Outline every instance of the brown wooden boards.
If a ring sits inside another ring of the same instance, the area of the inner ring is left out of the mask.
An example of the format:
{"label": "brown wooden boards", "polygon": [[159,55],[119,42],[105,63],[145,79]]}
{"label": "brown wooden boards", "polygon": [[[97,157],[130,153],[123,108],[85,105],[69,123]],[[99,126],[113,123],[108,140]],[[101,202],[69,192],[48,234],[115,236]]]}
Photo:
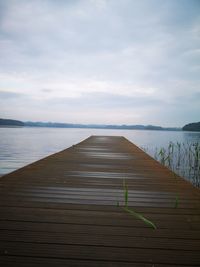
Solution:
{"label": "brown wooden boards", "polygon": [[[59,266],[140,266],[154,267],[179,266],[200,266],[200,194],[199,190],[158,163],[133,144],[123,137],[105,136],[93,136],[76,145],[2,177],[0,181],[0,266]],[[128,186],[128,206],[135,211],[142,214],[156,225],[157,229],[153,229],[141,219],[131,215],[123,209],[125,203],[123,182]]]}

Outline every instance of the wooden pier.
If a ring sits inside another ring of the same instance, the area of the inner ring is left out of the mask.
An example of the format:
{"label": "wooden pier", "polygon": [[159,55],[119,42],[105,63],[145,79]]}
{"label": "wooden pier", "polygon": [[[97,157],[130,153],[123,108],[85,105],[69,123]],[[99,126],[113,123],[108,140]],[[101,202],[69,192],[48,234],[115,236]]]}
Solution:
{"label": "wooden pier", "polygon": [[[30,267],[34,266],[49,267],[85,266],[110,267],[134,267],[200,266],[200,191],[189,183],[176,176],[166,168],[162,166],[129,141],[123,137],[93,136],[78,144],[0,178],[0,267]],[[158,229],[153,229],[142,220],[130,214],[124,210],[124,192],[123,183],[124,179],[128,189],[128,206],[154,223]]]}

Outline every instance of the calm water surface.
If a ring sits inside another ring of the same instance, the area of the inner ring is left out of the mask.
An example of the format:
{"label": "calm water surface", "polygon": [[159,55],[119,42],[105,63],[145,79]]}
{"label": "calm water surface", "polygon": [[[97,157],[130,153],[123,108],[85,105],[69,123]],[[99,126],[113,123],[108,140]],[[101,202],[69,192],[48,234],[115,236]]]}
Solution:
{"label": "calm water surface", "polygon": [[92,135],[106,135],[123,136],[140,147],[145,148],[149,154],[153,155],[155,148],[167,147],[170,141],[177,142],[200,142],[200,133],[194,132],[155,131],[141,130],[113,130],[91,129],[77,129],[55,128],[31,128],[25,127],[23,128],[0,128],[0,175],[6,174],[35,161],[51,154],[57,152],[73,145]]}

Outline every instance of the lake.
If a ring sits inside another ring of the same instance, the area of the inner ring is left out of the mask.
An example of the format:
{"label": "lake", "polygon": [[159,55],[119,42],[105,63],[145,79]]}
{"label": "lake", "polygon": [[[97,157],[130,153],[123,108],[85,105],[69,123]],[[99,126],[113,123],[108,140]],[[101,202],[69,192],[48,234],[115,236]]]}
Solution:
{"label": "lake", "polygon": [[22,128],[0,128],[0,175],[6,174],[26,165],[49,155],[67,148],[79,142],[92,135],[106,135],[123,136],[125,137],[138,146],[143,149],[152,156],[154,156],[155,150],[162,147],[167,148],[170,142],[178,142],[183,143],[192,142],[196,142],[200,143],[200,132],[169,131],[138,130],[118,130],[96,129],[80,129],[54,128],[24,127]]}

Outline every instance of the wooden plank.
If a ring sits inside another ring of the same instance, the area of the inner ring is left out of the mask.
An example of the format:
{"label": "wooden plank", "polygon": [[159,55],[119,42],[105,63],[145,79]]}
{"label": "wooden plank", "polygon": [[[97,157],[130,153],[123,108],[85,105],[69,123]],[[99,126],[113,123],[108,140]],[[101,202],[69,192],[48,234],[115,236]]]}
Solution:
{"label": "wooden plank", "polygon": [[[103,261],[89,260],[79,260],[79,261],[71,259],[65,259],[41,258],[17,256],[18,257],[12,256],[8,256],[3,258],[0,257],[0,261],[1,261],[3,266],[6,267],[18,266],[23,267],[36,267],[34,266],[41,267],[46,266],[53,267],[57,266],[62,267],[93,267],[106,267],[104,266],[111,267],[133,267],[133,263],[122,262],[116,261],[109,261],[101,260]],[[152,266],[151,262],[150,264],[134,262],[134,267],[152,267]],[[159,264],[155,266],[158,267],[177,267],[177,265],[167,265]],[[188,266],[190,265],[186,265],[184,266]]]}
{"label": "wooden plank", "polygon": [[126,225],[125,226],[103,225],[74,224],[58,223],[59,222],[54,223],[46,222],[48,223],[43,222],[43,223],[39,222],[23,221],[0,221],[0,229],[3,230],[29,231],[36,232],[44,232],[63,233],[79,233],[84,234],[93,235],[97,233],[108,235],[120,236],[139,237],[167,238],[170,239],[178,239],[185,240],[190,239],[195,240],[199,240],[200,234],[200,230],[182,229],[167,229],[169,228],[162,229],[160,228],[155,231],[145,227],[138,227],[135,229]]}
{"label": "wooden plank", "polygon": [[97,246],[89,245],[91,246],[81,245],[66,245],[38,243],[28,243],[18,242],[12,241],[14,242],[0,242],[0,251],[1,255],[24,256],[50,258],[72,259],[81,260],[100,260],[113,261],[126,262],[132,263],[136,262],[147,263],[160,263],[175,264],[180,265],[189,264],[198,266],[200,261],[200,255],[199,251],[193,250],[180,250],[164,249],[154,249],[150,248],[146,249],[122,247]]}
{"label": "wooden plank", "polygon": [[55,244],[76,245],[99,246],[117,247],[138,248],[142,248],[146,249],[150,247],[153,249],[171,249],[176,250],[191,251],[191,245],[193,246],[193,250],[199,251],[199,239],[187,239],[187,242],[183,242],[183,239],[172,238],[150,237],[143,237],[127,236],[129,235],[124,236],[116,234],[115,235],[108,233],[105,234],[102,230],[97,233],[88,235],[87,233],[65,233],[57,232],[57,233],[49,231],[47,232],[28,231],[6,230],[0,230],[0,241],[12,242],[35,243]]}

